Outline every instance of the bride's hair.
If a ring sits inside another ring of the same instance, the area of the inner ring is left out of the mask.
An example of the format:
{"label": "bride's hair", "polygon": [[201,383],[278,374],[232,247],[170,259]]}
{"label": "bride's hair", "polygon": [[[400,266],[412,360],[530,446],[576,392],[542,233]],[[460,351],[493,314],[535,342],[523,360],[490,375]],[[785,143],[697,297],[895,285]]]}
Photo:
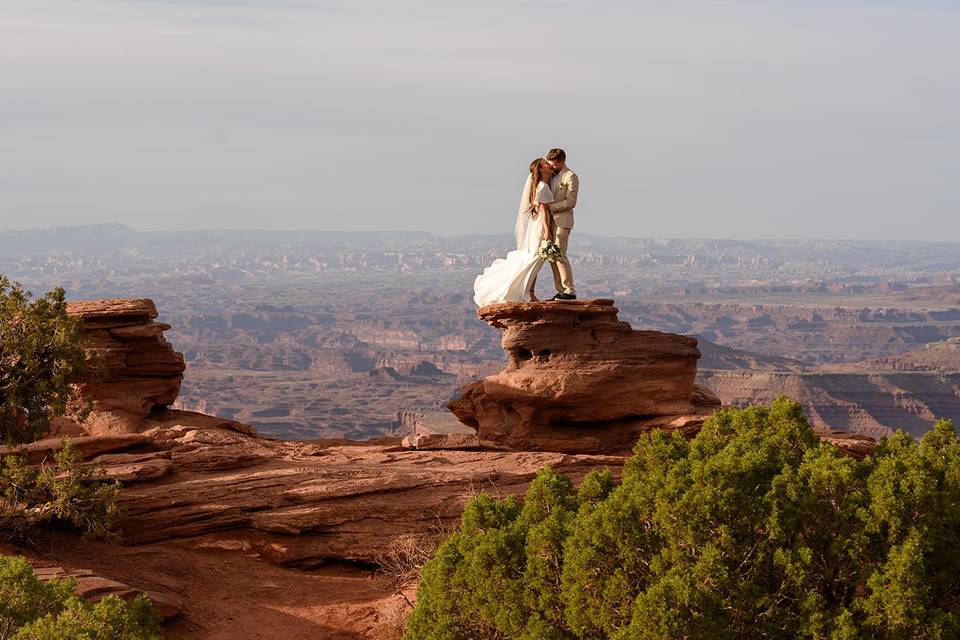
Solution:
{"label": "bride's hair", "polygon": [[542,181],[541,172],[541,164],[542,158],[537,157],[530,165],[530,175],[531,173],[530,191],[528,195],[529,204],[535,208],[536,206],[535,197],[539,183]]}

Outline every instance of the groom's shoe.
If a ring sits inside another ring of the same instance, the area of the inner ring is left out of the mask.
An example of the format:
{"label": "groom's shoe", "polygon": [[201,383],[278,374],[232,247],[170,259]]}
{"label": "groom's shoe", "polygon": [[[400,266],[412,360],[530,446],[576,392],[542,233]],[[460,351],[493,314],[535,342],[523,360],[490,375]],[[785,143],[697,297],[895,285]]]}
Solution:
{"label": "groom's shoe", "polygon": [[553,300],[565,301],[570,300],[576,300],[577,296],[574,294],[562,292],[555,295],[552,299]]}

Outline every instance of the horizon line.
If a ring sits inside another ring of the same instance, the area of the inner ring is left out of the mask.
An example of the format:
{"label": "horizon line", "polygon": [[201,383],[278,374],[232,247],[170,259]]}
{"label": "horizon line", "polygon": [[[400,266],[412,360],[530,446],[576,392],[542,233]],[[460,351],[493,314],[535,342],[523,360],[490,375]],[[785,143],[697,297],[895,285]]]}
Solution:
{"label": "horizon line", "polygon": [[[417,229],[383,229],[369,230],[292,228],[276,229],[247,227],[221,228],[138,229],[123,223],[111,222],[68,225],[55,225],[44,227],[0,229],[0,235],[22,233],[39,233],[57,230],[114,227],[141,234],[187,233],[295,233],[368,234],[420,234],[435,238],[448,239],[471,237],[499,237],[513,235],[509,232],[501,233],[465,233],[443,234]],[[899,244],[960,244],[960,240],[876,239],[833,237],[780,238],[768,237],[749,238],[745,237],[716,237],[694,236],[682,237],[610,235],[581,232],[579,236],[614,240],[619,239],[665,241],[716,241],[739,242],[848,242],[868,244],[890,243]]]}

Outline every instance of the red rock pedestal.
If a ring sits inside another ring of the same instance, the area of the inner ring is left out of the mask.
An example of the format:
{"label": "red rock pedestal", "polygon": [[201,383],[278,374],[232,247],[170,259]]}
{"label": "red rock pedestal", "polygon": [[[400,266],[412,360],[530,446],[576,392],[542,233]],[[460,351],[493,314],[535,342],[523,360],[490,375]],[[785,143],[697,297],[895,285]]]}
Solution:
{"label": "red rock pedestal", "polygon": [[578,453],[628,451],[639,433],[656,428],[694,431],[720,402],[708,391],[693,385],[699,353],[696,339],[669,333],[633,330],[629,323],[618,320],[618,310],[611,300],[597,299],[580,301],[537,303],[507,303],[485,307],[477,311],[480,318],[503,332],[502,344],[510,359],[504,371],[462,387],[460,397],[448,403],[451,411],[464,423],[477,429],[481,444],[492,447]]}
{"label": "red rock pedestal", "polygon": [[101,358],[105,371],[99,380],[88,385],[84,395],[92,400],[94,413],[83,426],[84,431],[91,434],[134,432],[141,428],[143,419],[153,410],[173,403],[179,392],[185,368],[183,356],[164,339],[163,334],[171,326],[154,321],[158,313],[153,301],[146,299],[106,299],[102,300],[69,302],[68,312],[83,319],[86,332],[90,339],[90,350]]}

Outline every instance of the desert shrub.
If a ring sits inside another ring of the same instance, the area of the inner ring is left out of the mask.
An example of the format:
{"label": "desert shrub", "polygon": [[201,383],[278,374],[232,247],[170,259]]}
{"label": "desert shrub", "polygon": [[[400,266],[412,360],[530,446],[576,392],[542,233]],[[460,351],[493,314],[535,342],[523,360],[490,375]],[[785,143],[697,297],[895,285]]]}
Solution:
{"label": "desert shrub", "polygon": [[118,505],[120,487],[119,483],[100,481],[97,468],[83,462],[82,456],[66,439],[56,453],[54,465],[31,465],[21,456],[8,456],[0,460],[0,536],[21,541],[33,527],[62,523],[77,529],[92,537],[113,538],[112,528],[121,515]]}
{"label": "desert shrub", "polygon": [[941,421],[918,443],[901,431],[883,442],[873,456],[858,462],[817,439],[796,403],[782,397],[770,405],[718,411],[692,441],[657,431],[641,437],[625,466],[621,484],[615,487],[608,472],[592,472],[575,494],[567,480],[547,467],[539,474],[521,503],[478,495],[463,513],[461,530],[444,542],[424,569],[407,636],[410,640],[530,638],[559,639],[707,639],[776,638],[845,639],[960,638],[960,442],[950,421]]}
{"label": "desert shrub", "polygon": [[157,617],[148,598],[142,594],[127,602],[115,596],[108,596],[96,604],[91,604],[76,596],[74,580],[70,578],[41,582],[34,576],[31,565],[23,558],[11,556],[0,556],[0,640],[161,640],[162,635]]}
{"label": "desert shrub", "polygon": [[12,283],[5,277],[0,275],[0,441],[8,444],[32,441],[48,433],[51,419],[67,414],[72,409],[83,408],[82,403],[77,403],[76,388],[89,374],[97,372],[98,367],[84,349],[85,339],[81,320],[67,315],[64,289],[56,289],[35,300],[19,283]]}
{"label": "desert shrub", "polygon": [[400,588],[411,583],[419,578],[423,566],[432,558],[440,544],[454,531],[455,527],[446,523],[438,518],[436,523],[423,532],[403,534],[395,537],[374,560],[380,574],[388,578],[395,587]]}

